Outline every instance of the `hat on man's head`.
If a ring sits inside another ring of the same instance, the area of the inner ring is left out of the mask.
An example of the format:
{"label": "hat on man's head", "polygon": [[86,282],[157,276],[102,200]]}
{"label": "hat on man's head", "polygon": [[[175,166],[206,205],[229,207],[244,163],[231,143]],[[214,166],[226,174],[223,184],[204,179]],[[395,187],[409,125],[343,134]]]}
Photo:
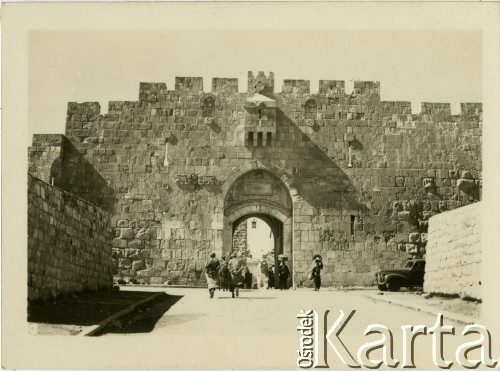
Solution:
{"label": "hat on man's head", "polygon": [[282,261],[283,262],[288,261],[288,257],[284,254],[279,254],[278,256],[278,260]]}

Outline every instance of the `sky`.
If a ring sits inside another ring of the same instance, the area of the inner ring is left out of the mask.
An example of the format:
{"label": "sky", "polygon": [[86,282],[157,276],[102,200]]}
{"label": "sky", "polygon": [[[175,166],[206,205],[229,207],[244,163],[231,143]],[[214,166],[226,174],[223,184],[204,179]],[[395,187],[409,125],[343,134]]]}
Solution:
{"label": "sky", "polygon": [[[268,224],[261,219],[256,217],[247,219],[247,246],[255,260],[261,260],[262,256],[266,254],[274,249],[274,239],[272,235],[271,229]],[[255,228],[252,227],[252,221],[255,221]]]}
{"label": "sky", "polygon": [[246,91],[247,71],[273,71],[275,75],[275,91],[281,91],[282,79],[305,79],[311,81],[311,93],[316,93],[320,79],[345,80],[348,93],[353,80],[375,80],[381,82],[381,100],[406,100],[412,102],[413,112],[418,113],[421,101],[452,103],[452,111],[458,112],[459,102],[481,102],[482,41],[480,31],[337,31],[332,30],[268,31],[161,30],[125,31],[36,31],[30,33],[29,48],[29,137],[34,133],[63,133],[67,102],[99,101],[103,112],[107,112],[107,102],[111,100],[137,100],[139,82],[166,82],[169,89],[174,89],[174,76],[203,76],[205,91],[209,90],[212,77],[239,77],[239,92]]}

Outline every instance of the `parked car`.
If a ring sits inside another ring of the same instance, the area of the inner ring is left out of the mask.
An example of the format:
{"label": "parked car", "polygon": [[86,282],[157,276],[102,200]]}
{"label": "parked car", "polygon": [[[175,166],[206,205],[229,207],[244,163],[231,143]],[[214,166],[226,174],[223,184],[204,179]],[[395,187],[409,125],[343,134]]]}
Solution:
{"label": "parked car", "polygon": [[402,287],[408,287],[423,286],[425,267],[425,260],[421,259],[412,259],[407,262],[406,265],[402,268],[380,269],[375,276],[375,282],[379,289],[383,291],[389,290],[390,291],[397,291]]}

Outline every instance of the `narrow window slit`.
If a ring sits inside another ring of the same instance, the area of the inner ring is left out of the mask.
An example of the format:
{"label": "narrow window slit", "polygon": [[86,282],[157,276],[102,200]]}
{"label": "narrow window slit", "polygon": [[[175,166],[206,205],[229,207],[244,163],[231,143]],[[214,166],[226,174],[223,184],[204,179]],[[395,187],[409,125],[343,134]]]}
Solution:
{"label": "narrow window slit", "polygon": [[253,146],[254,138],[254,133],[252,132],[248,132],[248,140],[247,145],[249,146]]}

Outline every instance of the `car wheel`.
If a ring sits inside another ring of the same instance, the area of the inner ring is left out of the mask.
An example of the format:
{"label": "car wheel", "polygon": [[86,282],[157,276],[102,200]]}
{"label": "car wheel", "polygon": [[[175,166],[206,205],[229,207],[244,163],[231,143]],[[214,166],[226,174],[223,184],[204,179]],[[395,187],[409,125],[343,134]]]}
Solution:
{"label": "car wheel", "polygon": [[382,285],[378,285],[378,289],[382,291],[387,291],[387,289],[385,285],[381,284]]}
{"label": "car wheel", "polygon": [[401,286],[399,280],[395,279],[390,279],[386,284],[387,289],[390,291],[399,291],[399,290]]}

